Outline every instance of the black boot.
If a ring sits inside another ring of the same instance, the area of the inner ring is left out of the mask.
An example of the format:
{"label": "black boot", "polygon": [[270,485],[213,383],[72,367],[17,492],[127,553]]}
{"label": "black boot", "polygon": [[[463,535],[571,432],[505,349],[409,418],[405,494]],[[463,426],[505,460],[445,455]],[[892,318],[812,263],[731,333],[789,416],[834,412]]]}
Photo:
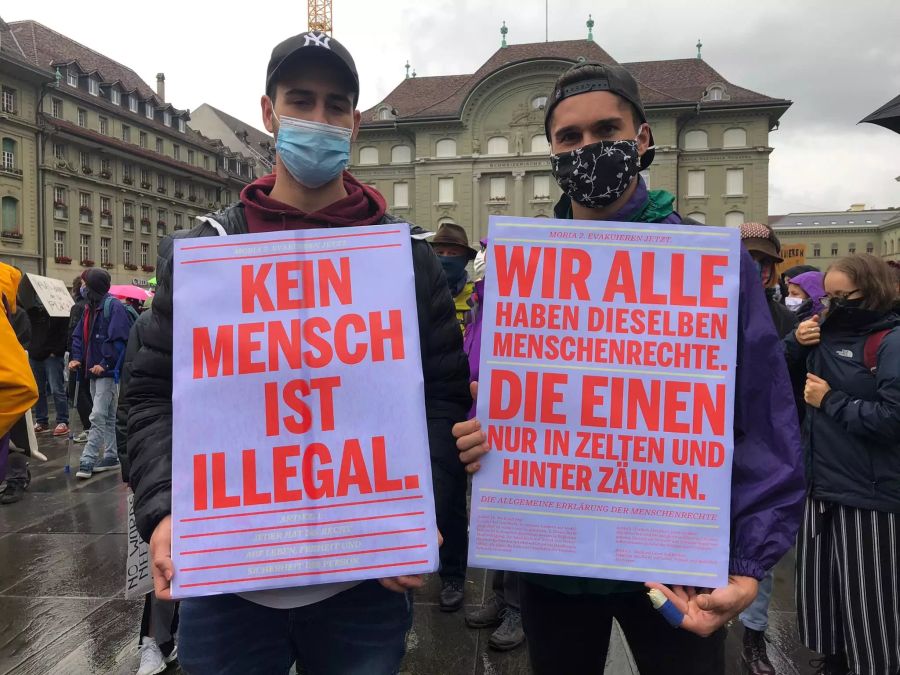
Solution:
{"label": "black boot", "polygon": [[464,588],[462,580],[451,579],[443,581],[440,596],[440,610],[446,612],[454,612],[458,610],[462,607],[464,599]]}
{"label": "black boot", "polygon": [[814,675],[848,675],[849,671],[849,667],[844,654],[837,654],[835,655],[828,655],[814,659],[810,661],[810,666],[817,668]]}
{"label": "black boot", "polygon": [[758,631],[745,627],[744,631],[742,651],[742,661],[745,675],[777,675],[776,671],[769,659],[767,655],[765,633],[762,631]]}

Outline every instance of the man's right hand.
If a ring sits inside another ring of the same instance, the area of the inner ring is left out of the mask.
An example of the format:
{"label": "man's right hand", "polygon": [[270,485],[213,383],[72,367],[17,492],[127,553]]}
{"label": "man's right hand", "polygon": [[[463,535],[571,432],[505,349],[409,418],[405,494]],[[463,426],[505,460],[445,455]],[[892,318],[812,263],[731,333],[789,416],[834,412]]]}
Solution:
{"label": "man's right hand", "polygon": [[[455,424],[452,429],[452,434],[456,440],[460,461],[466,465],[465,470],[472,475],[480,469],[480,459],[490,450],[485,432],[482,430],[481,423],[474,417],[473,419]],[[470,387],[473,400],[477,400],[478,382],[472,382]]]}
{"label": "man's right hand", "polygon": [[70,370],[75,370],[79,368],[81,364],[80,363],[80,362],[76,360],[73,360],[69,362],[68,367]]}
{"label": "man's right hand", "polygon": [[172,544],[172,522],[171,515],[167,515],[156,527],[149,542],[149,549],[151,561],[151,570],[156,597],[161,600],[171,600],[171,582],[175,571],[171,556]]}

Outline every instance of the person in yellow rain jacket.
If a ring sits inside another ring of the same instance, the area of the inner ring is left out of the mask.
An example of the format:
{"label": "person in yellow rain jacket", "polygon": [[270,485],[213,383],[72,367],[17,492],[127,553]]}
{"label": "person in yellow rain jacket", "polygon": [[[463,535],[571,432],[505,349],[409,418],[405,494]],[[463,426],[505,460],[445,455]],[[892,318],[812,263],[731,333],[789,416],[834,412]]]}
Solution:
{"label": "person in yellow rain jacket", "polygon": [[0,381],[0,482],[5,478],[9,444],[8,431],[36,401],[38,396],[37,387],[28,359],[27,354],[18,339],[9,318],[16,310],[16,297],[22,272],[15,268],[0,262],[0,303],[2,307],[0,314]]}

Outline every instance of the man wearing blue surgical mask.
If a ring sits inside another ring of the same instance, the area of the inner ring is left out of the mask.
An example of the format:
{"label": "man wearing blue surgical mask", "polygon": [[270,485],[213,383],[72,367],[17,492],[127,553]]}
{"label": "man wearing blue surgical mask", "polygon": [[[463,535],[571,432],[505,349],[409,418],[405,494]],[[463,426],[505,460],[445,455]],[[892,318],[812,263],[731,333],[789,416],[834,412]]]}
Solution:
{"label": "man wearing blue surgical mask", "polygon": [[[347,227],[404,222],[387,213],[385,200],[376,190],[359,182],[345,169],[360,122],[358,76],[352,57],[345,47],[326,33],[308,32],[287,39],[273,49],[261,102],[263,124],[276,138],[275,172],[244,187],[238,203],[201,218],[193,230],[174,233],[178,237],[204,237],[298,229]],[[411,590],[424,584],[418,575],[187,599],[181,603],[179,630],[179,661],[193,675],[285,674],[295,660],[303,673],[390,674],[399,670],[412,617]],[[172,393],[173,307],[172,239],[160,243],[157,290],[151,316],[134,359],[126,399],[128,406],[128,444],[137,528],[150,545],[155,592],[162,599],[170,598],[170,580],[179,573],[171,561]],[[464,419],[472,403],[468,388],[468,364],[442,267],[418,227],[409,226],[421,347],[429,446],[434,480],[461,470],[450,431],[453,423]],[[436,499],[438,530],[444,530],[449,507]],[[351,377],[348,386],[366,387],[368,382]]]}

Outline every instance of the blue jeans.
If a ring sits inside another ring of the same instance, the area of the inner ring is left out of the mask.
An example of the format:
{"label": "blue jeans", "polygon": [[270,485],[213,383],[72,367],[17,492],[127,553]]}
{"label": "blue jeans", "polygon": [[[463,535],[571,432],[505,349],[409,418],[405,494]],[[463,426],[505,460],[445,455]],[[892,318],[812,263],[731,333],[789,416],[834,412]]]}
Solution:
{"label": "blue jeans", "polygon": [[230,594],[189,599],[181,601],[178,635],[179,662],[183,670],[190,675],[285,675],[294,661],[309,675],[393,675],[398,672],[405,650],[406,635],[412,624],[412,601],[409,593],[401,594],[384,589],[377,581],[368,581],[313,605],[287,610],[269,608]]}
{"label": "blue jeans", "polygon": [[115,423],[118,398],[118,388],[112,377],[102,377],[89,380],[90,389],[93,400],[93,406],[90,416],[91,428],[88,434],[88,439],[81,456],[80,463],[94,466],[101,451],[105,448],[104,457],[110,457],[117,458],[117,449],[115,433]]}
{"label": "blue jeans", "polygon": [[35,407],[35,422],[45,425],[49,423],[49,412],[46,394],[46,385],[48,380],[56,414],[56,423],[68,424],[69,420],[67,395],[63,375],[64,364],[62,356],[50,356],[41,361],[29,359],[35,379],[38,385],[39,397]]}
{"label": "blue jeans", "polygon": [[758,631],[763,632],[768,628],[768,610],[772,594],[774,578],[774,573],[771,569],[759,583],[758,588],[758,594],[753,602],[739,617],[742,624],[747,628]]}

